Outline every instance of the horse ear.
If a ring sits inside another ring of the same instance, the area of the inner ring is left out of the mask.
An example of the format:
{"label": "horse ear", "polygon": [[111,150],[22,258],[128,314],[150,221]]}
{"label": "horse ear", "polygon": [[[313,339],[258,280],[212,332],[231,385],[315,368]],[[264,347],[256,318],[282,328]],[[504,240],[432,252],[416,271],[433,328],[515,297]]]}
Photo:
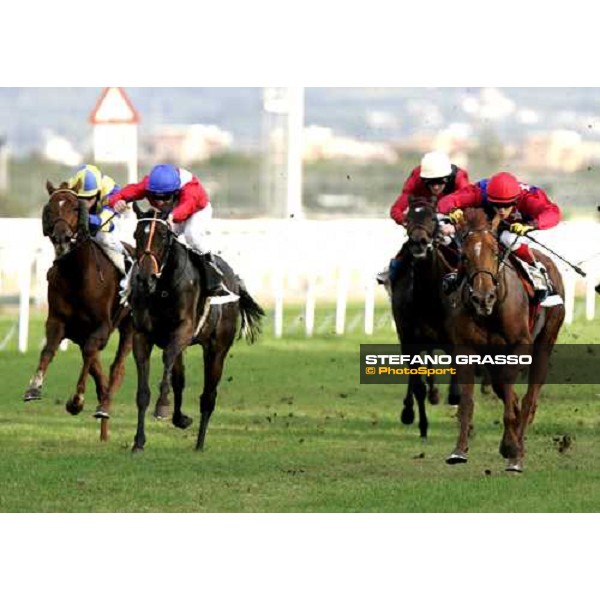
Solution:
{"label": "horse ear", "polygon": [[79,193],[81,189],[82,181],[80,180],[78,180],[74,186],[71,189],[77,194]]}
{"label": "horse ear", "polygon": [[46,188],[48,192],[49,195],[52,195],[56,189],[52,183],[48,180],[46,182]]}
{"label": "horse ear", "polygon": [[408,206],[411,207],[413,206],[415,200],[415,196],[411,195],[409,195],[408,200]]}
{"label": "horse ear", "polygon": [[132,205],[133,205],[133,209],[138,219],[142,217],[143,213],[144,214],[142,209],[139,207],[137,202],[133,202]]}

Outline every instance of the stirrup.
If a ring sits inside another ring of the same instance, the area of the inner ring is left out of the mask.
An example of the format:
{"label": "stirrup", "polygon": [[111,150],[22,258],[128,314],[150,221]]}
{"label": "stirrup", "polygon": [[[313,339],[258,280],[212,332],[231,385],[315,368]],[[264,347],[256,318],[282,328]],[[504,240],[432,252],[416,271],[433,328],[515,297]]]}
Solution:
{"label": "stirrup", "polygon": [[385,285],[389,283],[390,279],[389,274],[390,276],[389,270],[386,270],[386,271],[379,273],[376,275],[376,279],[377,283],[381,285]]}

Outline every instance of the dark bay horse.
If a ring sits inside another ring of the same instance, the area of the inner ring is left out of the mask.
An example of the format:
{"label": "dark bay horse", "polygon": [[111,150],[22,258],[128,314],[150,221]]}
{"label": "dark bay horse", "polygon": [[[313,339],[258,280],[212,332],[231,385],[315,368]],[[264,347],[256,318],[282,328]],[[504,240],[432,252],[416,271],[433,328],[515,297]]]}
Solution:
{"label": "dark bay horse", "polygon": [[[70,189],[65,182],[57,188],[47,181],[47,188],[50,198],[43,210],[43,234],[51,239],[55,249],[56,258],[48,273],[48,314],[45,327],[46,341],[41,353],[37,369],[24,395],[24,401],[41,399],[45,374],[62,340],[68,339],[80,346],[83,362],[75,393],[66,403],[66,410],[75,416],[83,410],[87,377],[90,373],[95,382],[98,405],[94,416],[101,419],[101,438],[104,442],[108,437],[108,420],[112,398],[122,383],[125,359],[132,347],[132,323],[128,310],[119,305],[119,285],[121,274],[88,233],[87,224],[88,218],[87,205],[77,197],[78,188]],[[108,381],[102,369],[100,355],[114,329],[119,329],[119,343]]]}
{"label": "dark bay horse", "polygon": [[[392,311],[403,355],[418,354],[447,346],[450,341],[445,329],[445,306],[442,300],[442,277],[452,270],[451,263],[457,252],[437,243],[438,227],[435,198],[410,198],[406,222],[409,256],[404,259],[400,272],[392,287]],[[402,423],[408,425],[413,424],[415,416],[412,402],[416,398],[419,415],[419,430],[422,438],[427,438],[428,424],[425,406],[427,388],[420,375],[410,375],[401,418]],[[453,405],[458,404],[459,396],[455,381],[451,381],[448,402]],[[438,392],[430,378],[429,383],[430,402],[435,405],[438,401]]]}
{"label": "dark bay horse", "polygon": [[[450,302],[446,327],[450,334],[456,351],[466,355],[479,355],[490,348],[503,354],[528,355],[532,361],[528,374],[528,387],[520,406],[514,387],[521,368],[517,365],[495,365],[489,367],[494,393],[504,402],[504,432],[500,447],[500,454],[507,459],[507,471],[521,472],[524,455],[524,437],[527,426],[532,422],[536,409],[540,392],[547,374],[550,355],[565,317],[564,304],[547,308],[531,306],[529,296],[515,266],[507,258],[507,250],[502,248],[498,240],[499,218],[490,223],[483,209],[468,209],[465,213],[465,221],[460,228],[461,246],[465,276],[460,287]],[[459,415],[460,431],[456,448],[447,459],[448,464],[467,463],[468,434],[473,415],[473,365],[457,365],[460,394]],[[534,250],[537,259],[545,265],[555,290],[564,299],[564,289],[561,276],[553,261],[545,255]]]}
{"label": "dark bay horse", "polygon": [[166,221],[154,210],[143,213],[134,205],[138,218],[135,234],[136,248],[130,301],[135,329],[133,348],[138,374],[137,400],[138,422],[132,451],[143,450],[145,443],[145,415],[150,402],[149,374],[151,353],[155,345],[163,350],[163,370],[159,396],[154,413],[156,417],[165,418],[170,414],[168,395],[172,384],[174,395],[173,425],[185,429],[191,425],[192,420],[181,412],[185,380],[184,351],[188,346],[198,344],[203,347],[204,369],[204,388],[200,398],[201,419],[196,446],[197,451],[203,449],[209,421],[215,407],[218,387],[223,371],[225,359],[236,337],[239,316],[241,320],[240,334],[252,343],[260,331],[260,322],[265,313],[253,299],[225,261],[215,257],[224,273],[226,287],[239,296],[239,301],[215,306],[206,295],[203,270],[199,263],[202,259],[179,242]]}

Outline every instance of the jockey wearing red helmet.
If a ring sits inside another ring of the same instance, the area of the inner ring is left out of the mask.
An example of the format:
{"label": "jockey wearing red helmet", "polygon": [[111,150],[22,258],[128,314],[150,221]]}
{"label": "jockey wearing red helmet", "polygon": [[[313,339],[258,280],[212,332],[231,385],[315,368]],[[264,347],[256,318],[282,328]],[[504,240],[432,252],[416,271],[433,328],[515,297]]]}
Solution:
{"label": "jockey wearing red helmet", "polygon": [[453,221],[459,221],[462,216],[462,209],[473,207],[483,207],[490,217],[498,215],[510,227],[500,235],[500,241],[513,250],[514,254],[529,266],[529,271],[538,296],[543,299],[548,294],[549,282],[545,267],[535,259],[528,244],[529,240],[524,236],[531,231],[549,229],[557,225],[561,219],[561,212],[559,207],[551,201],[545,191],[540,188],[519,182],[513,175],[507,172],[500,172],[489,179],[485,179],[444,197],[438,204],[438,211],[443,214],[448,214]]}
{"label": "jockey wearing red helmet", "polygon": [[176,235],[182,235],[188,248],[203,258],[208,290],[208,295],[227,297],[231,299],[238,299],[223,284],[223,273],[215,262],[208,246],[207,224],[212,216],[212,207],[207,193],[198,178],[187,170],[167,164],[156,165],[140,182],[127,185],[111,197],[110,206],[120,213],[126,208],[126,203],[146,198],[154,208],[163,213],[168,213],[167,221]]}

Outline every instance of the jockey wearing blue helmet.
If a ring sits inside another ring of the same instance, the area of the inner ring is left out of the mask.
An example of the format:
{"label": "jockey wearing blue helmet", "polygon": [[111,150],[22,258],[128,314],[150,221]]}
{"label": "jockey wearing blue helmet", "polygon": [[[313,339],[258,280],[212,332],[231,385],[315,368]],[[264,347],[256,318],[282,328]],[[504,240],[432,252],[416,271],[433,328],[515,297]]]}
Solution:
{"label": "jockey wearing blue helmet", "polygon": [[173,194],[181,188],[181,177],[178,169],[171,165],[165,164],[155,166],[150,173],[148,177],[147,192],[156,196],[169,195]]}
{"label": "jockey wearing blue helmet", "polygon": [[90,233],[103,248],[111,259],[123,274],[127,270],[125,261],[129,259],[129,255],[117,235],[115,224],[119,217],[110,206],[110,200],[114,194],[118,192],[120,188],[111,177],[102,173],[97,166],[90,164],[80,166],[68,181],[69,187],[77,190],[77,194],[80,200],[84,201],[87,209],[89,221],[88,225]]}
{"label": "jockey wearing blue helmet", "polygon": [[239,298],[230,292],[223,283],[223,274],[216,264],[208,247],[207,224],[212,216],[212,207],[207,193],[198,178],[187,170],[168,164],[155,165],[140,182],[128,185],[111,197],[110,206],[121,212],[126,207],[126,203],[146,198],[152,206],[162,213],[168,213],[167,220],[176,235],[182,235],[188,248],[203,258],[208,295],[234,298]]}

